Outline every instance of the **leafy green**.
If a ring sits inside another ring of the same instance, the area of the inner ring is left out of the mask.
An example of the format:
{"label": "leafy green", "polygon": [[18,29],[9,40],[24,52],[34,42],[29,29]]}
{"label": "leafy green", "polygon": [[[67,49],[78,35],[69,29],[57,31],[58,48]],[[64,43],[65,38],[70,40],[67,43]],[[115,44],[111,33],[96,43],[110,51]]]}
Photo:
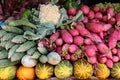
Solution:
{"label": "leafy green", "polygon": [[24,18],[28,18],[32,12],[30,9],[26,9],[23,13],[22,17]]}

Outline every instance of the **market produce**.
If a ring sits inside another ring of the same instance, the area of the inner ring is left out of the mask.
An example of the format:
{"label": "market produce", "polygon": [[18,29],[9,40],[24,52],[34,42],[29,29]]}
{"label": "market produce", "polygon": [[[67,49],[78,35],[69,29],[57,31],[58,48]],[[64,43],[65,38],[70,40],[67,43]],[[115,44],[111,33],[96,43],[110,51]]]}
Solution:
{"label": "market produce", "polygon": [[35,76],[35,69],[30,67],[27,67],[21,66],[17,69],[17,73],[16,74],[18,79],[21,80],[34,80]]}
{"label": "market produce", "polygon": [[120,62],[117,62],[117,64],[116,62],[111,70],[111,76],[114,78],[120,79],[119,70],[120,72],[119,68],[120,70]]}
{"label": "market produce", "polygon": [[72,62],[67,61],[69,60],[66,60],[62,61],[58,64],[55,66],[55,68],[54,72],[56,77],[60,79],[64,79],[70,77],[73,73],[73,67],[71,63]]}
{"label": "market produce", "polygon": [[86,79],[90,78],[93,74],[93,69],[91,64],[84,60],[80,59],[80,60],[74,62],[74,67],[73,65],[74,69],[74,76],[79,79]]}
{"label": "market produce", "polygon": [[46,79],[50,78],[53,74],[53,66],[49,64],[46,64],[38,63],[35,68],[35,72],[37,77],[40,79]]}
{"label": "market produce", "polygon": [[3,80],[10,80],[14,79],[16,74],[17,68],[16,66],[10,66],[6,67],[0,68],[0,79]]}
{"label": "market produce", "polygon": [[104,64],[98,63],[96,67],[96,69],[95,73],[96,77],[98,77],[100,79],[107,79],[109,77],[110,73],[110,71],[108,67]]}

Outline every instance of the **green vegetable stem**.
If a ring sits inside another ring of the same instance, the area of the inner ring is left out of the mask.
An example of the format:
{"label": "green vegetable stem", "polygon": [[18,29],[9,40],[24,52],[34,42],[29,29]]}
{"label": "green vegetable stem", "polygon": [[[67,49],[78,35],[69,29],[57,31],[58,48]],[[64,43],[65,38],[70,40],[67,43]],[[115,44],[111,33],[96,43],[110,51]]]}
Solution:
{"label": "green vegetable stem", "polygon": [[68,9],[71,7],[77,8],[78,6],[78,5],[75,0],[67,0],[66,5],[65,3],[65,8]]}

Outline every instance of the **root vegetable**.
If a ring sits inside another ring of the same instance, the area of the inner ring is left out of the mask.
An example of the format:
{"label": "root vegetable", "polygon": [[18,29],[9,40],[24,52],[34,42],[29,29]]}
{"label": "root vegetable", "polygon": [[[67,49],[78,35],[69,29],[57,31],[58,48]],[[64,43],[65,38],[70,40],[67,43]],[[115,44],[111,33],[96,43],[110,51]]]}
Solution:
{"label": "root vegetable", "polygon": [[107,31],[111,29],[112,27],[112,25],[110,24],[104,24],[102,28],[103,28],[103,31]]}
{"label": "root vegetable", "polygon": [[60,33],[58,32],[53,33],[50,37],[50,41],[51,40],[55,41],[60,35]]}
{"label": "root vegetable", "polygon": [[71,61],[76,61],[78,58],[73,55],[71,55]]}
{"label": "root vegetable", "polygon": [[108,23],[112,24],[113,25],[114,25],[116,21],[114,17],[111,17],[108,21]]}
{"label": "root vegetable", "polygon": [[78,30],[74,29],[70,30],[69,31],[72,36],[78,36],[79,34]]}
{"label": "root vegetable", "polygon": [[65,58],[66,60],[70,60],[71,57],[70,54],[66,54]]}
{"label": "root vegetable", "polygon": [[72,7],[68,9],[68,14],[73,16],[76,15],[77,11],[77,9]]}
{"label": "root vegetable", "polygon": [[108,18],[106,14],[105,16],[103,16],[102,20],[105,22],[109,21],[108,20]]}
{"label": "root vegetable", "polygon": [[106,63],[106,64],[108,68],[112,68],[113,66],[113,61],[109,59],[108,59]]}
{"label": "root vegetable", "polygon": [[57,47],[56,52],[60,54],[62,53],[62,47]]}
{"label": "root vegetable", "polygon": [[83,5],[81,8],[81,9],[84,15],[85,13],[87,15],[89,13],[90,9],[87,5]]}
{"label": "root vegetable", "polygon": [[92,37],[92,40],[98,43],[99,42],[103,42],[101,38],[96,34],[95,33],[91,33]]}
{"label": "root vegetable", "polygon": [[108,7],[107,10],[107,14],[111,17],[109,17],[110,19],[113,15],[114,17],[114,9],[112,7]]}
{"label": "root vegetable", "polygon": [[96,55],[96,52],[94,48],[90,47],[89,48],[87,47],[85,51],[87,56],[91,57]]}
{"label": "root vegetable", "polygon": [[116,21],[120,21],[120,13],[117,13],[115,17]]}
{"label": "root vegetable", "polygon": [[89,57],[89,61],[92,65],[93,64],[97,63],[97,59],[96,56],[91,56],[93,57]]}
{"label": "root vegetable", "polygon": [[111,50],[113,54],[117,54],[117,50],[118,49],[114,48]]}
{"label": "root vegetable", "polygon": [[72,39],[74,40],[73,43],[79,46],[83,45],[84,41],[84,39],[80,36],[76,36]]}
{"label": "root vegetable", "polygon": [[113,61],[114,62],[118,62],[119,61],[119,57],[117,56],[113,56],[112,62]]}
{"label": "root vegetable", "polygon": [[106,63],[107,59],[105,56],[100,56],[102,55],[98,56],[98,61],[101,63]]}
{"label": "root vegetable", "polygon": [[86,23],[84,24],[88,23],[88,17],[84,16],[83,23]]}
{"label": "root vegetable", "polygon": [[99,12],[100,11],[100,7],[98,6],[94,6],[93,10],[95,11],[93,12]]}
{"label": "root vegetable", "polygon": [[95,14],[95,18],[99,19],[100,21],[103,17],[102,13],[98,12]]}
{"label": "root vegetable", "polygon": [[80,48],[76,45],[74,43],[73,45],[72,43],[69,47],[69,52],[73,54]]}
{"label": "root vegetable", "polygon": [[58,46],[62,46],[63,42],[62,38],[59,38],[55,40],[55,44]]}
{"label": "root vegetable", "polygon": [[97,47],[95,46],[97,45],[92,44],[94,45],[89,45],[85,46],[85,49],[92,48],[96,51],[98,51]]}
{"label": "root vegetable", "polygon": [[93,44],[92,40],[90,38],[86,38],[85,40],[84,38],[84,43],[87,45]]}
{"label": "root vegetable", "polygon": [[93,19],[95,17],[95,13],[92,11],[91,10],[88,14],[88,18],[91,19]]}
{"label": "root vegetable", "polygon": [[61,32],[62,38],[64,42],[69,44],[73,42],[73,40],[72,35],[66,30],[65,29],[61,30]]}

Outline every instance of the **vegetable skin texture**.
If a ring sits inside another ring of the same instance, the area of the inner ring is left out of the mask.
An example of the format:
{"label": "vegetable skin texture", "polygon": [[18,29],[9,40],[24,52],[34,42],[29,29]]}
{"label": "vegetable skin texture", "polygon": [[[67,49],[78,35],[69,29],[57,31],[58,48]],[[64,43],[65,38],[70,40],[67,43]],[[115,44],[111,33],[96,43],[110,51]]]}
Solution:
{"label": "vegetable skin texture", "polygon": [[84,39],[80,36],[76,36],[72,39],[74,40],[73,43],[79,46],[83,45],[84,41]]}
{"label": "vegetable skin texture", "polygon": [[62,38],[64,42],[69,44],[73,42],[73,38],[72,35],[66,30],[65,29],[61,30],[61,32]]}
{"label": "vegetable skin texture", "polygon": [[54,41],[53,42],[57,39],[59,39],[57,38],[61,35],[60,34],[59,32],[57,32],[53,33],[50,37],[50,40]]}

